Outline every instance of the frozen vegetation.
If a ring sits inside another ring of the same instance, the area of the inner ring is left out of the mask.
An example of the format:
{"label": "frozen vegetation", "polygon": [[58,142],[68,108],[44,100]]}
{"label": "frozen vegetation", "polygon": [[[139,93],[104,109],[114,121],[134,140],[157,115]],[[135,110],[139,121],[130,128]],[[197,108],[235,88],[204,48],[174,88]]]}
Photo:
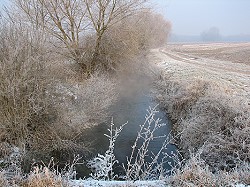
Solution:
{"label": "frozen vegetation", "polygon": [[[168,46],[160,49],[166,42],[172,25],[164,17],[150,9],[148,1],[142,0],[109,1],[103,0],[94,1],[90,0],[13,0],[13,5],[1,14],[0,23],[0,186],[42,187],[47,186],[57,187],[66,186],[206,186],[242,186],[250,184],[250,125],[249,95],[250,91],[249,63],[243,59],[248,57],[248,44],[229,45],[225,47],[213,44],[206,46],[189,46],[185,49],[179,46]],[[149,108],[144,123],[139,124],[137,135],[125,163],[120,163],[125,174],[119,175],[113,171],[118,162],[114,153],[116,143],[126,124],[116,127],[112,120],[108,135],[103,132],[109,141],[107,150],[90,159],[86,159],[94,148],[87,138],[88,130],[101,125],[112,117],[112,107],[117,103],[120,96],[141,86],[132,77],[139,78],[150,77],[150,85],[154,84],[152,95],[173,122],[173,134],[158,137],[155,132],[166,126],[154,115],[158,112],[156,107]],[[84,162],[91,170],[91,174],[84,180],[76,180],[79,168]],[[164,138],[161,148],[155,153],[150,151],[150,143],[159,138]],[[171,154],[167,154],[167,145],[175,143],[180,152]],[[169,171],[164,166],[170,157],[175,161]],[[241,64],[236,64],[233,59]],[[237,50],[232,47],[237,46]]]}

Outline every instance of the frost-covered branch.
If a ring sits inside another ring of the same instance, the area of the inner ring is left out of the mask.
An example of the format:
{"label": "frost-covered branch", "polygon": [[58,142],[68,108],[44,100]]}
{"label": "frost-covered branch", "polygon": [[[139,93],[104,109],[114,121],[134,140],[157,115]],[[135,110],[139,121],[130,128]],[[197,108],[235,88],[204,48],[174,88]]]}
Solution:
{"label": "frost-covered branch", "polygon": [[104,135],[109,138],[109,147],[107,151],[106,150],[105,155],[97,154],[99,155],[88,162],[89,167],[93,169],[95,173],[90,175],[95,179],[102,179],[111,180],[115,178],[114,171],[113,173],[113,168],[114,164],[118,163],[118,159],[117,161],[114,154],[114,148],[115,142],[116,140],[123,128],[126,123],[117,128],[114,129],[114,124],[112,119],[110,129],[108,129],[109,133],[109,135],[105,134]]}
{"label": "frost-covered branch", "polygon": [[[161,119],[155,117],[156,113],[158,113],[156,106],[153,108],[149,107],[148,113],[145,118],[145,122],[141,125],[139,130],[135,141],[132,147],[132,151],[131,155],[127,159],[127,165],[122,164],[126,173],[125,180],[142,180],[160,178],[161,175],[165,175],[166,172],[163,165],[167,162],[167,158],[169,158],[169,155],[165,154],[167,146],[171,141],[170,135],[166,136],[167,135],[161,136],[155,136],[155,132],[162,127],[167,124],[161,123]],[[151,142],[158,138],[165,138],[164,142],[159,150],[156,154],[149,152],[149,146]]]}

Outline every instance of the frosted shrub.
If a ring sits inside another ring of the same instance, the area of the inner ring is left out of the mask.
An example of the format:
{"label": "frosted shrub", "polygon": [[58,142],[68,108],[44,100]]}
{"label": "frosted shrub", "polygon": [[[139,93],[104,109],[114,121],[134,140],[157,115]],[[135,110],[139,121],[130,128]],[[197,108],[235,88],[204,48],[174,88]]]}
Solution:
{"label": "frosted shrub", "polygon": [[122,125],[118,128],[112,129],[114,128],[114,124],[112,119],[111,125],[109,130],[108,128],[109,134],[110,135],[104,134],[104,135],[109,138],[109,146],[108,150],[104,153],[106,154],[104,155],[97,154],[99,155],[88,162],[89,167],[93,169],[95,173],[90,175],[95,179],[109,179],[107,180],[114,179],[115,177],[113,172],[113,168],[114,164],[118,163],[118,159],[117,161],[114,154],[114,148],[115,142],[119,134],[122,130],[125,124]]}
{"label": "frosted shrub", "polygon": [[46,166],[43,162],[43,165],[38,165],[33,167],[32,171],[28,174],[25,180],[22,181],[24,182],[23,186],[26,187],[69,187],[69,181],[72,180],[76,179],[76,173],[75,166],[83,163],[80,163],[81,157],[78,156],[80,155],[75,155],[73,160],[70,162],[66,163],[64,167],[60,171],[55,163],[53,158],[51,158],[50,162]]}
{"label": "frosted shrub", "polygon": [[[161,123],[161,119],[154,117],[158,112],[156,109],[157,105],[153,108],[149,107],[148,112],[145,117],[145,122],[141,125],[139,130],[135,141],[132,147],[132,151],[131,155],[127,159],[127,163],[125,166],[123,163],[123,167],[126,173],[125,180],[146,180],[159,179],[167,174],[167,172],[164,168],[164,164],[166,164],[168,158],[176,155],[168,155],[166,152],[168,146],[172,139],[171,135],[165,136],[167,135],[161,136],[155,136],[155,132],[162,127],[167,124]],[[163,142],[161,147],[156,154],[149,151],[149,146],[152,141],[159,138],[166,138]]]}
{"label": "frosted shrub", "polygon": [[212,172],[210,168],[211,168],[202,158],[203,147],[194,153],[190,153],[190,159],[186,160],[185,163],[183,162],[182,166],[174,170],[174,175],[169,176],[166,180],[167,184],[172,185],[170,186],[176,187],[183,186],[181,187],[200,186],[216,186],[220,187],[229,186],[236,186],[236,184],[242,184],[239,186],[246,186],[243,184],[249,184],[250,167],[248,163],[245,163],[229,172],[225,171]]}

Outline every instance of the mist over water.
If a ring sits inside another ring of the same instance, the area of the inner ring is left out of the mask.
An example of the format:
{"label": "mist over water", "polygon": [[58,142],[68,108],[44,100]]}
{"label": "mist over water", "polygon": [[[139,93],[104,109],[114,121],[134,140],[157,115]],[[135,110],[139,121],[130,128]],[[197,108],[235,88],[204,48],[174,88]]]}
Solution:
{"label": "mist over water", "polygon": [[[153,79],[149,76],[133,73],[127,73],[120,74],[119,79],[118,77],[120,83],[118,87],[120,95],[119,96],[118,101],[111,109],[112,116],[104,123],[97,126],[93,128],[86,134],[89,138],[87,139],[92,139],[92,147],[95,148],[91,157],[96,156],[98,152],[100,154],[104,154],[107,149],[109,144],[108,139],[104,134],[108,134],[108,130],[112,119],[115,127],[119,127],[123,124],[127,123],[120,134],[115,143],[114,153],[119,163],[115,166],[114,171],[115,173],[120,175],[120,176],[125,174],[122,165],[123,162],[126,166],[127,161],[127,157],[131,155],[132,150],[132,146],[136,138],[141,124],[145,123],[145,117],[149,108],[150,107],[154,108],[157,104],[154,100],[151,93]],[[172,129],[172,125],[170,121],[167,117],[165,111],[160,110],[157,106],[158,113],[156,115],[155,119],[161,119],[160,123],[165,123],[166,125],[157,130],[154,135],[159,136],[169,135]],[[152,151],[156,155],[161,148],[163,143],[166,138],[162,137],[162,138],[153,139],[149,146],[149,155]],[[173,152],[175,154],[177,149],[175,145],[169,144],[167,147],[167,152],[170,156]],[[171,166],[169,164],[170,162],[174,166],[174,161],[169,157],[164,165],[164,169],[171,170]],[[148,157],[145,162],[149,162],[152,160]],[[83,174],[81,177],[82,177],[88,173]],[[139,143],[143,143],[140,140]],[[86,167],[85,170],[86,173]]]}

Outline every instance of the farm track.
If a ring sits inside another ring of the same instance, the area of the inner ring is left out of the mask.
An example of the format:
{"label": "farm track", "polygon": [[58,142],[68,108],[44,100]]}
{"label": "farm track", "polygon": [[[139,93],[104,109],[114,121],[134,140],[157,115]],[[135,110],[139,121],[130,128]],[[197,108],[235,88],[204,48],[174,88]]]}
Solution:
{"label": "farm track", "polygon": [[[243,68],[237,68],[229,66],[226,67],[225,65],[221,66],[220,64],[208,63],[204,62],[206,61],[206,59],[195,56],[193,56],[178,52],[172,53],[174,52],[168,52],[167,50],[161,49],[160,52],[165,54],[171,58],[175,59],[175,60],[184,62],[196,65],[202,67],[208,68],[212,70],[217,71],[220,69],[224,71],[232,72],[248,75],[250,75],[250,66],[245,66],[243,70]],[[236,64],[233,65],[236,66]],[[239,66],[238,63],[237,66]],[[242,66],[242,65],[243,64],[239,65]],[[213,61],[215,60],[210,60]]]}
{"label": "farm track", "polygon": [[[190,80],[193,81],[197,79],[215,83],[220,87],[227,93],[233,96],[239,96],[244,101],[250,102],[250,65],[242,63],[235,63],[231,61],[212,59],[201,56],[190,54],[188,51],[186,54],[185,50],[180,51],[172,50],[171,47],[166,47],[168,48],[155,49],[151,51],[150,57],[152,62],[153,62],[167,73],[173,77],[171,78],[180,81],[186,81]],[[217,50],[221,51],[221,48]]]}

